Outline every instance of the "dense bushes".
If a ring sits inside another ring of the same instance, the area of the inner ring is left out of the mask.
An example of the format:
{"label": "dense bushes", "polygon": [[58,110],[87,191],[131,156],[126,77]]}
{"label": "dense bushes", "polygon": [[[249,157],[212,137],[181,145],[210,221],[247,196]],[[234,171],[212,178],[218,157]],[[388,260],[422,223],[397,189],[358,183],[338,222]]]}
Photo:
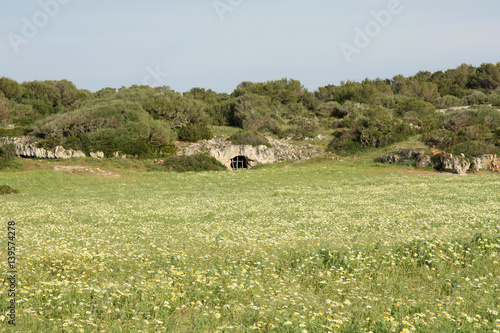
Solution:
{"label": "dense bushes", "polygon": [[[329,149],[346,153],[364,149],[382,147],[417,135],[433,146],[447,148],[467,142],[483,142],[488,145],[500,147],[500,125],[498,108],[490,108],[486,105],[500,106],[500,63],[476,67],[464,64],[455,69],[433,73],[422,71],[410,77],[397,75],[390,79],[366,79],[361,82],[348,81],[321,87],[315,92],[309,92],[297,80],[285,79],[256,83],[242,81],[231,94],[216,92],[202,88],[194,88],[182,94],[167,87],[132,86],[118,89],[105,88],[94,93],[76,88],[74,84],[66,80],[54,81],[35,81],[19,83],[9,78],[0,77],[0,126],[12,124],[30,129],[43,147],[52,148],[56,145],[87,151],[104,150],[108,156],[115,151],[145,157],[157,156],[177,138],[191,142],[211,138],[210,126],[233,126],[252,132],[270,133],[278,136],[302,139],[332,130],[334,138]],[[13,131],[0,131],[0,135],[12,136],[29,133],[17,129]],[[471,106],[470,110],[455,109],[452,113],[451,107]]]}
{"label": "dense bushes", "polygon": [[260,145],[265,145],[263,146],[271,147],[271,145],[267,139],[263,136],[255,132],[245,132],[244,131],[233,134],[229,139],[233,144],[238,145],[250,145],[256,147]]}
{"label": "dense bushes", "polygon": [[156,156],[163,147],[175,140],[175,134],[165,121],[155,120],[146,112],[138,102],[102,99],[88,104],[74,111],[49,117],[37,123],[34,130],[34,135],[40,139],[43,146],[51,146],[62,145],[67,148],[80,149],[87,153],[91,151],[102,151],[108,156],[112,156],[113,152],[118,152],[147,158]]}
{"label": "dense bushes", "polygon": [[22,127],[17,126],[17,127],[11,129],[9,128],[0,128],[0,137],[19,137],[24,136],[28,134],[32,131],[32,129],[28,127]]}
{"label": "dense bushes", "polygon": [[371,108],[357,108],[351,112],[338,123],[337,127],[333,133],[334,138],[328,147],[328,151],[333,151],[340,154],[347,155],[351,153],[356,153],[363,148],[379,148],[405,139],[415,134],[415,130],[407,123],[399,118],[395,117],[391,110],[379,106]]}
{"label": "dense bushes", "polygon": [[24,91],[22,87],[19,83],[14,80],[5,77],[1,77],[0,80],[0,91],[2,91],[6,98],[13,100],[17,100],[23,95]]}
{"label": "dense bushes", "polygon": [[264,130],[272,127],[272,121],[274,116],[272,107],[271,106],[271,101],[268,97],[250,93],[244,95],[237,98],[235,102],[235,110],[234,118],[237,126],[250,131],[255,131]]}
{"label": "dense bushes", "polygon": [[490,153],[497,153],[500,148],[500,112],[496,109],[485,106],[481,106],[473,109],[455,111],[444,114],[442,120],[443,124],[442,128],[429,132],[421,138],[423,142],[432,147],[448,151],[452,153],[464,153],[472,156]]}
{"label": "dense bushes", "polygon": [[213,157],[207,155],[199,154],[201,155],[179,156],[171,156],[164,159],[163,167],[167,170],[176,172],[205,171],[223,171],[228,169],[217,160]]}
{"label": "dense bushes", "polygon": [[181,141],[196,142],[200,140],[208,140],[212,138],[212,134],[209,127],[203,124],[188,124],[178,130],[178,139]]}
{"label": "dense bushes", "polygon": [[467,156],[479,156],[485,154],[496,154],[500,157],[500,147],[497,147],[494,145],[479,141],[467,141],[462,143],[458,144],[447,149],[447,152],[451,153],[455,155],[462,154],[462,153]]}
{"label": "dense bushes", "polygon": [[350,140],[331,140],[329,144],[328,143],[327,151],[334,152],[339,155],[344,156],[354,155],[359,153],[366,149],[364,148],[360,142],[358,142]]}
{"label": "dense bushes", "polygon": [[18,161],[16,159],[16,155],[14,145],[10,144],[8,145],[0,146],[0,170],[6,169],[11,168],[9,169],[14,169],[18,167],[19,165]]}
{"label": "dense bushes", "polygon": [[429,133],[422,137],[422,141],[426,144],[431,147],[440,149],[444,150],[458,143],[457,137],[452,131],[445,129],[438,129]]}

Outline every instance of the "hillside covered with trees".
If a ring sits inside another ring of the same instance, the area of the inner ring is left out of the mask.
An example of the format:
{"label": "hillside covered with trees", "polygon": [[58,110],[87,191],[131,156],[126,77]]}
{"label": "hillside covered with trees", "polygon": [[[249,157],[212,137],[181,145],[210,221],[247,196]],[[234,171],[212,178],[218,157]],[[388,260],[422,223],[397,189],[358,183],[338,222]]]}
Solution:
{"label": "hillside covered with trees", "polygon": [[182,94],[167,87],[132,86],[118,89],[105,88],[96,92],[80,89],[67,80],[20,82],[4,77],[0,78],[0,136],[32,136],[44,147],[63,146],[68,149],[79,149],[85,152],[102,151],[109,157],[115,151],[147,158],[151,158],[171,152],[172,143],[177,140],[194,141],[211,138],[213,126],[229,126],[277,136],[301,139],[323,133],[332,137],[328,149],[338,154],[345,155],[358,153],[368,148],[377,148],[416,137],[431,147],[466,154],[500,153],[500,64],[483,64],[478,67],[463,64],[457,68],[433,73],[422,71],[411,77],[396,76],[391,79],[367,79],[361,82],[344,81],[339,85],[327,85],[314,92],[307,91],[298,80],[284,79],[260,83],[241,82],[230,95],[196,87]]}

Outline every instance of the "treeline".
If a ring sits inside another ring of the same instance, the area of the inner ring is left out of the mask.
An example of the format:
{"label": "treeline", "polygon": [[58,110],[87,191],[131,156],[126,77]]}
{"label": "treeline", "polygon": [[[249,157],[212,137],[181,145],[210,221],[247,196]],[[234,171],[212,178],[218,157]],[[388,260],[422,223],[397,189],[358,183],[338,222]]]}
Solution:
{"label": "treeline", "polygon": [[[443,149],[462,149],[468,152],[498,152],[500,145],[500,112],[495,107],[500,106],[500,63],[477,66],[463,65],[457,68],[433,73],[422,71],[411,77],[397,76],[391,79],[365,80],[361,82],[343,82],[339,85],[328,85],[310,93],[298,80],[285,79],[261,83],[243,82],[230,94],[216,92],[197,87],[181,94],[167,87],[132,86],[118,89],[105,88],[95,92],[77,88],[73,83],[66,80],[56,81],[36,81],[19,83],[9,78],[0,77],[0,126],[0,135],[33,135],[43,146],[52,147],[58,145],[87,152],[100,150],[109,156],[115,151],[145,157],[152,157],[173,152],[172,142],[176,140],[193,141],[211,138],[211,126],[234,126],[249,131],[255,131],[299,139],[314,136],[318,133],[329,133],[333,138],[328,149],[343,154],[355,153],[366,148],[381,147],[418,135],[429,145]],[[450,112],[436,112],[448,108],[473,105],[470,109]],[[17,125],[14,130],[4,129],[9,124]]]}

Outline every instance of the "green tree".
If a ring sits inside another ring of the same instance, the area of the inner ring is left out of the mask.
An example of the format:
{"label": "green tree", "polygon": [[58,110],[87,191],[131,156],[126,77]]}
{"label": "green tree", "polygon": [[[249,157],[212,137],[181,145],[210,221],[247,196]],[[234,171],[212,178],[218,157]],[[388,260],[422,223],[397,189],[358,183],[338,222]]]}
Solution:
{"label": "green tree", "polygon": [[495,65],[490,63],[484,63],[476,69],[475,73],[469,76],[467,85],[469,88],[476,89],[493,90],[500,86],[500,62]]}
{"label": "green tree", "polygon": [[62,80],[58,81],[46,81],[44,82],[56,88],[59,92],[60,97],[59,99],[62,105],[67,107],[68,106],[73,105],[80,95],[79,91],[75,85],[71,82],[67,80]]}
{"label": "green tree", "polygon": [[306,89],[301,84],[298,80],[284,78],[284,79],[272,81],[268,81],[264,83],[241,82],[232,94],[235,97],[239,97],[249,93],[269,97],[272,102],[279,103],[285,105],[291,103],[298,103],[302,101],[306,93]]}
{"label": "green tree", "polygon": [[24,93],[23,88],[18,82],[9,78],[4,77],[0,77],[0,89],[4,94],[6,98],[16,101],[20,99],[23,94]]}
{"label": "green tree", "polygon": [[3,92],[1,90],[0,92],[0,124],[5,125],[9,124],[11,120],[9,111],[6,105],[6,99]]}

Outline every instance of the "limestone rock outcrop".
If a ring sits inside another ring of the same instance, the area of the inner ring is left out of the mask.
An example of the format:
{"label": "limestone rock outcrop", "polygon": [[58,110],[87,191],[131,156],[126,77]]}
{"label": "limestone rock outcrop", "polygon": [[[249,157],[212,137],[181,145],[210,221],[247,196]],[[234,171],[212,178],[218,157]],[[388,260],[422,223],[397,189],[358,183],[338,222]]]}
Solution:
{"label": "limestone rock outcrop", "polygon": [[444,152],[440,154],[441,169],[447,171],[459,174],[465,174],[469,170],[471,163],[467,161],[464,155],[462,154],[459,156]]}
{"label": "limestone rock outcrop", "polygon": [[104,153],[100,151],[96,152],[90,152],[90,157],[95,158],[101,159],[105,157]]}
{"label": "limestone rock outcrop", "polygon": [[393,164],[399,162],[401,158],[401,156],[397,154],[391,154],[379,158],[378,161],[378,162],[383,163],[388,163]]}
{"label": "limestone rock outcrop", "polygon": [[484,171],[489,171],[500,172],[500,158],[497,158],[497,156],[492,154],[485,154],[474,158],[473,161],[475,171],[486,170]]}
{"label": "limestone rock outcrop", "polygon": [[418,160],[417,161],[415,165],[417,167],[427,167],[431,165],[432,163],[431,157],[426,155],[425,155]]}
{"label": "limestone rock outcrop", "polygon": [[277,140],[267,136],[271,148],[264,145],[257,146],[245,145],[235,145],[225,136],[219,136],[209,140],[202,140],[196,143],[191,143],[177,142],[178,151],[177,155],[184,155],[207,154],[215,158],[229,169],[231,169],[231,160],[238,156],[244,156],[250,168],[258,164],[265,164],[286,161],[292,161],[314,157],[322,153],[319,147],[312,145],[295,145],[285,140]]}
{"label": "limestone rock outcrop", "polygon": [[412,159],[420,160],[424,155],[425,157],[425,152],[413,149],[402,149],[399,153],[400,156]]}
{"label": "limestone rock outcrop", "polygon": [[25,137],[15,138],[10,138],[4,137],[0,139],[0,145],[13,144],[17,155],[21,157],[35,158],[46,159],[65,159],[79,157],[85,157],[86,155],[80,150],[73,150],[71,149],[67,150],[60,146],[55,147],[53,150],[46,149],[41,147],[37,147],[36,142],[30,142],[29,138]]}

